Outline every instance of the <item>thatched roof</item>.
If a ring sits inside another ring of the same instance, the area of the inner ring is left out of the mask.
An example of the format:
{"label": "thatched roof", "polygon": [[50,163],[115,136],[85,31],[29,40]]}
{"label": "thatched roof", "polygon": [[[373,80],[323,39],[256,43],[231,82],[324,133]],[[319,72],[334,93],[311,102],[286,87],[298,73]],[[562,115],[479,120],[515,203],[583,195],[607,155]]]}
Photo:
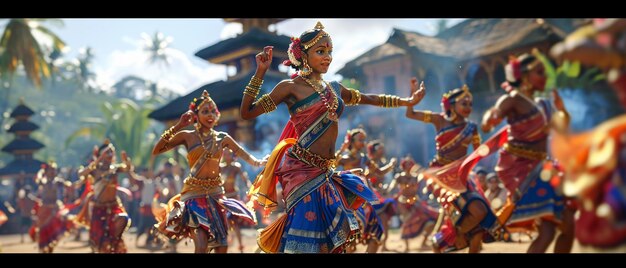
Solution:
{"label": "thatched roof", "polygon": [[588,22],[588,19],[468,19],[450,28],[435,36],[428,36],[415,32],[398,29],[394,29],[387,42],[371,49],[346,64],[338,73],[348,77],[353,77],[361,71],[360,67],[364,64],[373,62],[395,55],[408,52],[420,56],[428,55],[447,58],[458,61],[487,56],[546,41],[555,42],[563,39],[567,33]]}

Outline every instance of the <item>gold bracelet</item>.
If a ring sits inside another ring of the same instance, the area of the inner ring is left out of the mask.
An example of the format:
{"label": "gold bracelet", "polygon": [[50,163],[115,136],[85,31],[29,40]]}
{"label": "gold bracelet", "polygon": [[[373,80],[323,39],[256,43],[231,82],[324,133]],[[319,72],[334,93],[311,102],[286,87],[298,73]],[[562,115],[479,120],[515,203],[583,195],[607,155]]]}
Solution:
{"label": "gold bracelet", "polygon": [[270,94],[265,94],[256,102],[259,103],[260,103],[264,111],[264,113],[269,113],[276,109],[276,106],[274,102],[269,95]]}
{"label": "gold bracelet", "polygon": [[175,135],[174,130],[174,126],[172,126],[161,135],[161,137],[164,141],[169,142],[174,135]]}
{"label": "gold bracelet", "polygon": [[400,97],[391,95],[381,94],[379,96],[379,106],[386,108],[392,108],[399,107],[399,105]]}
{"label": "gold bracelet", "polygon": [[361,93],[357,90],[352,88],[348,88],[349,93],[350,91],[351,97],[351,98],[349,102],[346,102],[346,105],[349,106],[354,106],[359,105],[359,104],[361,100]]}
{"label": "gold bracelet", "polygon": [[379,106],[384,107],[386,107],[386,99],[384,94],[380,94],[378,95],[379,99]]}
{"label": "gold bracelet", "polygon": [[432,112],[430,111],[424,111],[423,114],[423,122],[428,123],[432,122],[432,116],[431,118]]}
{"label": "gold bracelet", "polygon": [[254,99],[256,99],[260,91],[258,88],[255,88],[249,85],[247,85],[243,93],[253,98]]}
{"label": "gold bracelet", "polygon": [[252,76],[251,81],[250,79],[249,85],[251,85],[255,87],[260,88],[263,83],[263,80],[255,76]]}
{"label": "gold bracelet", "polygon": [[399,103],[400,97],[391,95],[388,95],[390,106],[392,108],[394,108],[399,107]]}

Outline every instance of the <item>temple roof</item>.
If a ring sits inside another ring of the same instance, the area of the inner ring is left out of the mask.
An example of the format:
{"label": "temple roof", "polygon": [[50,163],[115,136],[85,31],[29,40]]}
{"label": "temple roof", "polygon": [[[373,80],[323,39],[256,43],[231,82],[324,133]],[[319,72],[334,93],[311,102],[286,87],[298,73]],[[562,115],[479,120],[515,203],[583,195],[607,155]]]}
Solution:
{"label": "temple roof", "polygon": [[289,37],[284,35],[278,35],[265,32],[257,28],[252,28],[251,30],[236,37],[222,40],[195,53],[196,56],[206,60],[210,61],[214,58],[237,51],[244,47],[256,47],[260,49],[266,46],[274,46],[274,50],[287,51],[289,45],[291,41]]}
{"label": "temple roof", "polygon": [[394,27],[394,30],[390,37],[388,41],[390,43],[395,43],[400,46],[415,49],[423,53],[432,54],[442,56],[449,56],[453,53],[449,49],[446,40],[431,36],[424,35],[420,33],[398,29]]}
{"label": "temple roof", "polygon": [[14,175],[23,172],[27,174],[35,174],[41,167],[44,162],[34,159],[16,159],[8,164],[8,165],[0,169],[0,176]]}
{"label": "temple roof", "polygon": [[34,111],[27,106],[25,104],[21,103],[11,112],[10,117],[13,118],[24,115],[29,116],[33,115],[34,113]]}
{"label": "temple roof", "polygon": [[461,58],[471,58],[485,56],[520,47],[548,40],[553,40],[555,41],[563,39],[565,35],[588,21],[584,19],[469,19],[458,24],[444,31],[435,37],[447,40],[451,54],[456,57]]}
{"label": "temple roof", "polygon": [[[222,110],[240,106],[243,95],[243,91],[245,87],[249,82],[251,76],[255,73],[251,72],[246,75],[243,75],[238,78],[231,79],[227,81],[219,81],[204,85],[188,94],[180,97],[157,109],[150,113],[147,117],[162,121],[172,120],[178,118],[187,110],[190,103],[194,97],[200,97],[203,90],[207,90],[211,97],[216,103],[219,109]],[[287,74],[279,75],[273,72],[269,72],[265,74],[263,86],[260,95],[264,92],[268,92],[279,82],[287,78]]]}
{"label": "temple roof", "polygon": [[19,131],[33,131],[39,129],[39,126],[29,121],[18,121],[11,125],[11,126],[7,132],[12,133]]}
{"label": "temple roof", "polygon": [[359,74],[361,65],[383,59],[390,55],[399,53],[403,50],[421,55],[429,55],[449,58],[457,61],[483,57],[546,41],[551,41],[555,42],[564,38],[566,34],[589,21],[588,19],[468,19],[434,36],[428,36],[415,32],[398,29],[394,30],[387,42],[364,53],[348,63],[337,72],[348,77],[355,77],[348,74]]}
{"label": "temple roof", "polygon": [[11,153],[16,150],[37,150],[43,148],[44,146],[43,144],[29,137],[25,137],[27,138],[21,138],[15,139],[1,149],[6,152]]}

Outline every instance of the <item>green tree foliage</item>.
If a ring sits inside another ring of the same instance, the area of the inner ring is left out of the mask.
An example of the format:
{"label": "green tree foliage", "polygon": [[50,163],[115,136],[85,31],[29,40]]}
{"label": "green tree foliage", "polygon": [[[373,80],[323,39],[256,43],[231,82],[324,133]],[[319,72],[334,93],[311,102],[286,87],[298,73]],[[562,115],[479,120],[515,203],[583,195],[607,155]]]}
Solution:
{"label": "green tree foliage", "polygon": [[147,166],[150,160],[152,147],[156,141],[156,131],[150,132],[151,122],[147,115],[154,110],[154,103],[146,103],[139,105],[131,99],[124,98],[111,102],[105,102],[100,106],[101,116],[95,117],[87,117],[82,119],[83,126],[70,135],[65,142],[66,147],[78,137],[85,136],[93,137],[99,140],[104,140],[104,138],[109,138],[119,151],[124,149],[131,156],[135,165],[140,166]]}
{"label": "green tree foliage", "polygon": [[[65,43],[49,29],[40,24],[40,23],[46,20],[32,19],[11,19],[6,26],[0,40],[0,69],[0,73],[5,73],[12,74],[17,70],[18,66],[22,65],[27,76],[32,83],[37,87],[41,87],[42,81],[42,77],[50,77],[49,58],[46,54],[42,43],[35,36],[40,35],[51,40],[53,49],[60,51],[65,47]],[[55,22],[62,25],[62,21],[56,19]]]}

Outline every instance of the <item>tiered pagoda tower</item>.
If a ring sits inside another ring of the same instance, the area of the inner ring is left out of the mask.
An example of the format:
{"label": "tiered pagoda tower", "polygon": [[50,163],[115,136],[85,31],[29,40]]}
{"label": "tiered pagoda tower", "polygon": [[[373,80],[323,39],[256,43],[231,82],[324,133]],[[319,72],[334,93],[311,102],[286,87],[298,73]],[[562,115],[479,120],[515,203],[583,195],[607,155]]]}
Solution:
{"label": "tiered pagoda tower", "polygon": [[0,178],[9,177],[16,177],[21,174],[26,178],[33,177],[40,168],[43,162],[33,158],[33,153],[45,146],[42,143],[30,137],[30,133],[40,128],[38,125],[29,121],[30,117],[34,114],[34,111],[24,104],[23,99],[20,99],[20,104],[11,112],[10,117],[15,119],[15,121],[7,132],[15,134],[14,140],[2,148],[2,151],[12,154],[14,156],[14,160],[4,167],[0,168]]}

